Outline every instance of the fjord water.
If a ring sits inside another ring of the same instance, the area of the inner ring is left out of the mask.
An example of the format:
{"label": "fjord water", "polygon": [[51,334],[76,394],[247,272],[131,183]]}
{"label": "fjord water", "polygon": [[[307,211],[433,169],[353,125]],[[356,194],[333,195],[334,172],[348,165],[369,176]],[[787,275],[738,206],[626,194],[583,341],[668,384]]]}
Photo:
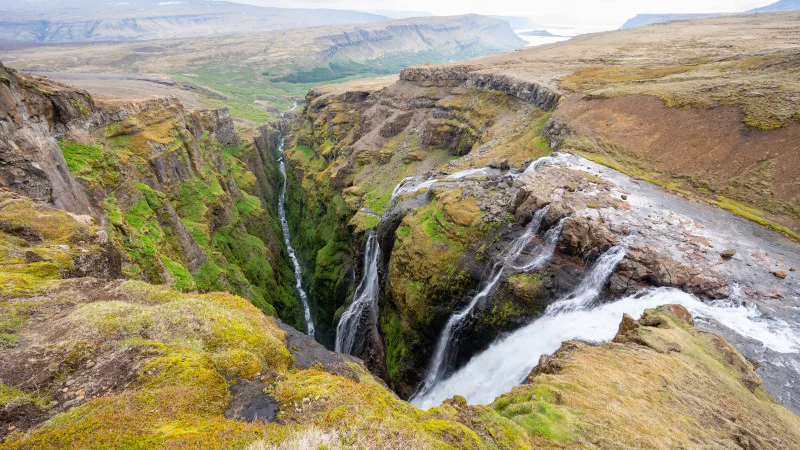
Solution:
{"label": "fjord water", "polygon": [[336,352],[351,354],[359,331],[364,323],[377,325],[378,311],[379,277],[378,268],[380,253],[376,231],[372,230],[368,233],[365,247],[362,279],[356,289],[351,303],[342,315],[337,326],[335,348]]}
{"label": "fjord water", "polygon": [[279,161],[279,170],[283,178],[281,189],[281,193],[278,199],[278,212],[285,244],[288,253],[293,266],[296,283],[296,288],[301,299],[305,321],[307,326],[307,335],[314,337],[314,324],[310,309],[308,296],[302,285],[302,269],[291,242],[288,221],[286,215],[286,196],[288,183],[283,153],[284,151],[284,141],[282,138],[279,145],[279,150],[280,156]]}

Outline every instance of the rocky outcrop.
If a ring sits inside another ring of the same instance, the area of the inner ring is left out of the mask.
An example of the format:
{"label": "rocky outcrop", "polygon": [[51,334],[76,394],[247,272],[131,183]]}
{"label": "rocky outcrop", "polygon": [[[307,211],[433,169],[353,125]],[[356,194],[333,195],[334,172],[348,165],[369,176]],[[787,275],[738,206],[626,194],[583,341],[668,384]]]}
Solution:
{"label": "rocky outcrop", "polygon": [[[74,179],[55,140],[68,130],[86,126],[95,105],[87,93],[45,83],[39,84],[35,78],[20,75],[0,64],[0,185],[31,198],[44,200],[75,214],[90,214],[91,207],[85,191]],[[54,87],[60,90],[51,91]]]}
{"label": "rocky outcrop", "polygon": [[545,110],[551,110],[555,108],[560,98],[559,94],[535,83],[521,80],[505,75],[480,72],[467,65],[454,65],[456,66],[428,67],[421,66],[408,68],[401,71],[400,80],[414,82],[424,86],[443,86],[452,87],[461,86],[500,91]]}

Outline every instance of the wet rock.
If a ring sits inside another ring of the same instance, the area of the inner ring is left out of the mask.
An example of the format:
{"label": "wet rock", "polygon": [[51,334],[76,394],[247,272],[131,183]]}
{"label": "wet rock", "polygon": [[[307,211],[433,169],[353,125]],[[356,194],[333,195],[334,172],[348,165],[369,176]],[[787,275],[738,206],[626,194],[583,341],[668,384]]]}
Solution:
{"label": "wet rock", "polygon": [[702,296],[715,299],[728,297],[730,293],[730,288],[722,275],[713,270],[701,265],[682,263],[662,253],[656,248],[632,247],[628,252],[625,259],[620,263],[615,274],[611,277],[611,288],[613,292],[620,294],[630,294],[648,286],[658,286],[675,287]]}
{"label": "wet rock", "polygon": [[736,250],[734,249],[726,249],[720,253],[720,256],[724,259],[731,259],[736,254]]}
{"label": "wet rock", "polygon": [[561,238],[558,245],[560,251],[566,254],[587,256],[601,253],[618,244],[618,240],[614,234],[606,227],[597,220],[584,216],[582,217],[574,217],[567,219],[564,223]]}
{"label": "wet rock", "polygon": [[507,159],[503,159],[499,164],[499,169],[504,170],[508,170],[510,169],[510,165],[508,159],[506,158]]}

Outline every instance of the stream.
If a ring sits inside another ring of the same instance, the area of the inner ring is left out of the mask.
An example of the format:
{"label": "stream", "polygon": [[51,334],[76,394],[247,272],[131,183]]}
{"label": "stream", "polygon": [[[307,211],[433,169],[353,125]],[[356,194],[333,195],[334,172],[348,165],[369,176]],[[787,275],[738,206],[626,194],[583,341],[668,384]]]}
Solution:
{"label": "stream", "polygon": [[302,285],[302,269],[291,242],[289,226],[286,213],[286,196],[288,183],[284,158],[284,141],[282,138],[279,145],[279,150],[280,156],[278,161],[279,165],[279,169],[283,179],[281,187],[281,193],[278,200],[278,212],[285,244],[292,264],[296,281],[295,285],[301,300],[308,335],[313,337],[315,332],[313,319],[309,304],[308,296]]}

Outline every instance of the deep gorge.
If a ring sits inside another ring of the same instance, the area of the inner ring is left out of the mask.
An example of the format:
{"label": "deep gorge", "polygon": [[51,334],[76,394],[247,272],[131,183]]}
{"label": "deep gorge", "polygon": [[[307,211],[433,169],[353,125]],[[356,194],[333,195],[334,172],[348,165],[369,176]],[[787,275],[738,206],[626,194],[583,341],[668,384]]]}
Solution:
{"label": "deep gorge", "polygon": [[[614,81],[618,67],[575,71],[561,84],[514,64],[533,64],[535,52],[522,51],[493,69],[499,55],[466,63],[409,67],[395,79],[358,80],[311,89],[299,105],[269,124],[247,126],[224,109],[192,110],[174,98],[119,103],[0,65],[0,446],[11,448],[69,447],[302,448],[303,443],[349,448],[618,448],[623,447],[796,448],[799,444],[800,337],[796,305],[800,243],[777,231],[794,212],[782,206],[758,224],[704,201],[716,194],[710,181],[698,196],[657,176],[681,179],[685,172],[651,173],[664,161],[622,146],[618,132],[654,116],[683,124],[720,113],[699,128],[713,137],[748,119],[724,115],[734,107],[673,106],[657,95],[605,96],[580,90],[584,75]],[[767,183],[778,160],[769,160],[734,181],[712,180],[744,202],[761,188],[782,205],[792,203],[792,195]],[[796,123],[774,131],[749,129],[742,140],[792,136]],[[652,79],[637,80],[624,87],[651,88]],[[698,133],[684,126],[673,140]],[[644,76],[631,68],[622,77]]]}

